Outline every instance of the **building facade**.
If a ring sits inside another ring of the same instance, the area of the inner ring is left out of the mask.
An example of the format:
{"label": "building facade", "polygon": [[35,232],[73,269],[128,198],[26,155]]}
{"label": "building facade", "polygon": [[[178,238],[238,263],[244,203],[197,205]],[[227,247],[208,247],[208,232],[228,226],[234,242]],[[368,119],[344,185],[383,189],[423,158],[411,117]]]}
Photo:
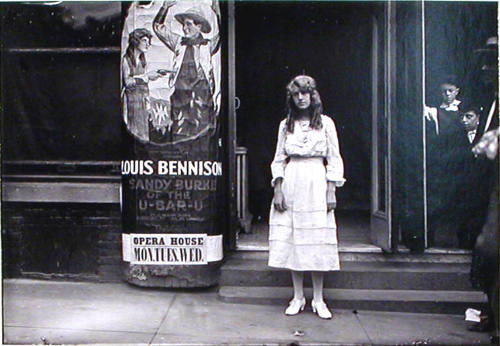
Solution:
{"label": "building facade", "polygon": [[[424,106],[436,103],[437,86],[447,74],[457,75],[464,96],[477,88],[475,51],[497,32],[497,3],[369,2],[304,2],[221,2],[221,76],[220,140],[223,156],[223,234],[225,254],[242,249],[266,249],[266,222],[272,195],[269,166],[274,153],[278,124],[284,116],[285,85],[293,76],[304,73],[314,76],[318,82],[326,113],[336,121],[348,182],[338,193],[338,217],[341,248],[365,248],[369,251],[428,253],[434,251],[446,253],[468,253],[458,246],[435,244],[431,238],[432,191],[429,187],[435,177],[429,174],[428,122],[423,116]],[[123,277],[120,161],[124,159],[128,139],[121,112],[120,72],[122,27],[129,4],[116,2],[88,3],[75,2],[55,5],[10,3],[2,4],[2,215],[3,272],[5,277],[58,277],[119,282]],[[456,237],[448,229],[447,237]]]}

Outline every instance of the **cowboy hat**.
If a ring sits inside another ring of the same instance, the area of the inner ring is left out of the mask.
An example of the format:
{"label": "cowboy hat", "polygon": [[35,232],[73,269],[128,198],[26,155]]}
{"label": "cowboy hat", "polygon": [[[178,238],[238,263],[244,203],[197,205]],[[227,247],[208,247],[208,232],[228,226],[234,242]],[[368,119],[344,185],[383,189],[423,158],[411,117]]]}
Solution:
{"label": "cowboy hat", "polygon": [[205,33],[209,33],[211,31],[211,27],[209,23],[200,10],[196,8],[192,8],[182,13],[175,14],[175,19],[182,24],[183,24],[185,19],[189,19],[193,20],[196,24],[201,25],[201,32]]}

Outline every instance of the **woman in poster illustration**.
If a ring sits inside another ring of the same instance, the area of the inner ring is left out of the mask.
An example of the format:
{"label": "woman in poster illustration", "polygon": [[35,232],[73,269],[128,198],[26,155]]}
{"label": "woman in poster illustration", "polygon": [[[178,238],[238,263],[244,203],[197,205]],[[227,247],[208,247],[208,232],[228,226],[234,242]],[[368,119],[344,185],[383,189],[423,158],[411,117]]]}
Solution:
{"label": "woman in poster illustration", "polygon": [[314,79],[308,76],[301,75],[294,78],[286,87],[287,95],[286,100],[287,118],[280,122],[276,152],[271,166],[274,197],[270,212],[269,257],[269,266],[290,269],[294,288],[294,296],[285,311],[285,315],[295,315],[303,310],[306,303],[303,290],[303,271],[312,271],[313,292],[312,309],[319,317],[327,319],[333,317],[323,299],[323,272],[340,269],[334,211],[336,205],[335,188],[344,185],[343,166],[335,125],[331,118],[322,114],[322,104]]}
{"label": "woman in poster illustration", "polygon": [[160,71],[153,71],[147,72],[147,64],[145,54],[151,46],[151,41],[152,35],[150,31],[144,28],[139,28],[131,32],[129,36],[127,49],[122,61],[122,77],[126,102],[123,103],[126,107],[125,116],[128,130],[142,141],[149,142],[149,127],[150,107],[148,82],[153,81],[159,78],[163,75]]}
{"label": "woman in poster illustration", "polygon": [[[171,23],[166,21],[170,8],[175,5],[177,1],[165,1],[153,21],[153,30],[164,45],[174,53],[173,68],[174,72],[170,77],[170,86],[175,88],[170,100],[173,124],[172,125],[172,141],[181,140],[187,138],[192,138],[204,133],[215,126],[217,102],[216,98],[214,72],[212,64],[212,58],[218,51],[220,42],[218,31],[211,40],[202,36],[211,32],[212,27],[199,7],[193,7],[181,13],[174,14],[174,18],[182,25],[183,36],[174,33],[171,29]],[[214,3],[211,8],[219,20],[218,8]]]}

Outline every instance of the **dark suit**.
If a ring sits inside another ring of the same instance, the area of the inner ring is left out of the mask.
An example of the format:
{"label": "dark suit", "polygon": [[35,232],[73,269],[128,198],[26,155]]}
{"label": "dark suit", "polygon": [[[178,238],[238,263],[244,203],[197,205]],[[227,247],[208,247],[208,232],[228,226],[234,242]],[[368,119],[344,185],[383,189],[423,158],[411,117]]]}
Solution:
{"label": "dark suit", "polygon": [[457,111],[448,111],[438,107],[439,134],[435,133],[433,125],[427,126],[427,194],[428,216],[428,233],[429,247],[458,247],[457,226],[456,220],[460,211],[456,208],[455,202],[457,189],[462,182],[455,178],[461,167],[466,144],[463,135],[463,128]]}
{"label": "dark suit", "polygon": [[464,139],[460,145],[463,149],[462,155],[459,159],[459,165],[456,173],[457,187],[455,197],[457,213],[457,235],[460,248],[472,249],[485,221],[487,212],[489,198],[492,187],[492,175],[493,164],[483,155],[479,156],[472,154],[472,148],[480,140],[482,133],[478,131],[472,143],[468,140],[467,133],[464,128],[462,138]]}
{"label": "dark suit", "polygon": [[487,131],[498,127],[499,125],[498,119],[499,109],[499,104],[498,94],[494,92],[494,94],[485,92],[477,97],[478,102],[480,114],[480,121],[479,125],[478,130],[481,134],[481,135],[485,133],[485,128],[488,117],[492,108],[493,102],[496,100],[495,106],[493,112],[493,116],[491,117],[491,121],[489,125]]}
{"label": "dark suit", "polygon": [[[498,273],[499,263],[499,254],[498,250],[499,246],[498,209],[498,180],[495,185],[491,193],[486,221],[477,239],[473,252],[471,271],[471,281],[474,287],[480,289],[487,294],[489,306],[486,315],[490,316],[490,320],[497,336],[498,335],[499,317],[498,319],[499,305],[498,297],[499,287],[499,277]],[[498,159],[494,162],[495,167],[493,175],[498,176]]]}

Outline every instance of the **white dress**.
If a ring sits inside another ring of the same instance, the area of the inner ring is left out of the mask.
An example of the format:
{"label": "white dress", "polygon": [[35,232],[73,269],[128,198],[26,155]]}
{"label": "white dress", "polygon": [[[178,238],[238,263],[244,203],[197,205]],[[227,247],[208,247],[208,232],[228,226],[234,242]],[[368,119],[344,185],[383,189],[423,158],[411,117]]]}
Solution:
{"label": "white dress", "polygon": [[336,186],[342,186],[345,181],[343,174],[343,163],[339,150],[338,140],[335,125],[332,119],[322,114],[323,127],[319,129],[312,129],[309,125],[309,121],[295,121],[294,128],[294,133],[289,133],[286,128],[286,119],[280,122],[276,152],[271,166],[273,187],[277,178],[283,177],[282,189],[287,210],[283,212],[278,212],[271,206],[269,225],[269,266],[289,269],[297,271],[327,271],[340,269],[334,211],[328,212],[326,199],[327,181],[335,182]]}

